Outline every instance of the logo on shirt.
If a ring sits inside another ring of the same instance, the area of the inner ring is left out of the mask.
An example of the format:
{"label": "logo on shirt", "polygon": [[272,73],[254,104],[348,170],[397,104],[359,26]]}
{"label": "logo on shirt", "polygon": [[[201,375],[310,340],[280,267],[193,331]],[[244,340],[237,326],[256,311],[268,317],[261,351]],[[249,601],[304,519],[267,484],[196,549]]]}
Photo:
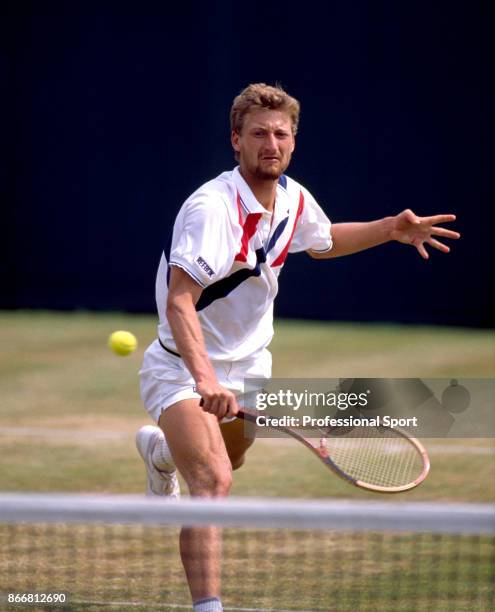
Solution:
{"label": "logo on shirt", "polygon": [[195,261],[204,272],[211,278],[215,273],[214,271],[209,265],[201,256],[197,256],[196,260]]}

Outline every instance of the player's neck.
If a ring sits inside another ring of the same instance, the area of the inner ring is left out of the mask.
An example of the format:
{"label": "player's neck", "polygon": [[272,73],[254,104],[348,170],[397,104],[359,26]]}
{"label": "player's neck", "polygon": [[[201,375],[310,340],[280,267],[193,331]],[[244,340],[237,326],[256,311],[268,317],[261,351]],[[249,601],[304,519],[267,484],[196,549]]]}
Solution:
{"label": "player's neck", "polygon": [[264,180],[250,174],[240,169],[240,173],[250,188],[253,194],[257,200],[267,211],[272,212],[274,208],[278,179],[270,180],[268,179]]}

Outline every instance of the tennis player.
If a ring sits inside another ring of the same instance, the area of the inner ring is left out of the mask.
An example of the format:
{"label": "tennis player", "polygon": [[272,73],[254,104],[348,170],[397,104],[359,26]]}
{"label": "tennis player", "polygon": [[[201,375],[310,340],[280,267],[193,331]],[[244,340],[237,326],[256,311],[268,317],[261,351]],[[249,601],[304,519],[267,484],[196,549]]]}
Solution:
{"label": "tennis player", "polygon": [[[176,219],[170,244],[161,256],[156,283],[156,297],[159,316],[158,337],[146,351],[140,373],[142,398],[147,411],[159,427],[145,426],[137,433],[136,444],[146,466],[149,495],[179,497],[177,470],[181,473],[192,496],[219,497],[228,495],[232,480],[232,471],[240,467],[253,440],[245,438],[243,422],[234,418],[238,409],[237,399],[242,393],[245,378],[270,378],[272,357],[267,349],[273,335],[273,302],[278,290],[278,277],[289,253],[305,251],[314,259],[326,259],[355,253],[393,240],[414,246],[424,259],[428,258],[425,244],[446,253],[450,250],[440,239],[460,237],[458,233],[438,226],[456,218],[449,214],[421,218],[410,210],[372,222],[332,224],[308,190],[285,174],[294,150],[299,117],[299,102],[278,87],[252,83],[234,99],[230,114],[232,147],[239,165],[203,185],[185,201]],[[217,528],[183,528],[180,537],[181,555],[196,612],[221,612],[220,578],[221,544]]]}

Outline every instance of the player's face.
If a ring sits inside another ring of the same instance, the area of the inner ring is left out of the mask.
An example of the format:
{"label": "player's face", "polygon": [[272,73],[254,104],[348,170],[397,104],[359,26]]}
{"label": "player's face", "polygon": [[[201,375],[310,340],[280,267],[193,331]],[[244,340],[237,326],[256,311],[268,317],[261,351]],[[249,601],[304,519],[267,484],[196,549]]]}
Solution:
{"label": "player's face", "polygon": [[242,130],[240,134],[232,132],[232,145],[239,154],[239,162],[242,173],[246,176],[252,176],[261,180],[277,180],[288,167],[295,144],[290,117],[282,111],[264,109],[250,112],[245,116]]}

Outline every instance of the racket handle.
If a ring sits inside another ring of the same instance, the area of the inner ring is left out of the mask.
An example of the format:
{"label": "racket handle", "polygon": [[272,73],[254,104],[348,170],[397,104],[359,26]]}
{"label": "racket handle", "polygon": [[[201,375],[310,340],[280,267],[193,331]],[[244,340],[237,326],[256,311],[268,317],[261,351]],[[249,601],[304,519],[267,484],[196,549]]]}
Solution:
{"label": "racket handle", "polygon": [[[237,413],[236,417],[244,420],[248,420],[253,422],[257,421],[255,416],[245,412],[241,409]],[[204,401],[202,397],[199,404],[202,408],[204,405]]]}

